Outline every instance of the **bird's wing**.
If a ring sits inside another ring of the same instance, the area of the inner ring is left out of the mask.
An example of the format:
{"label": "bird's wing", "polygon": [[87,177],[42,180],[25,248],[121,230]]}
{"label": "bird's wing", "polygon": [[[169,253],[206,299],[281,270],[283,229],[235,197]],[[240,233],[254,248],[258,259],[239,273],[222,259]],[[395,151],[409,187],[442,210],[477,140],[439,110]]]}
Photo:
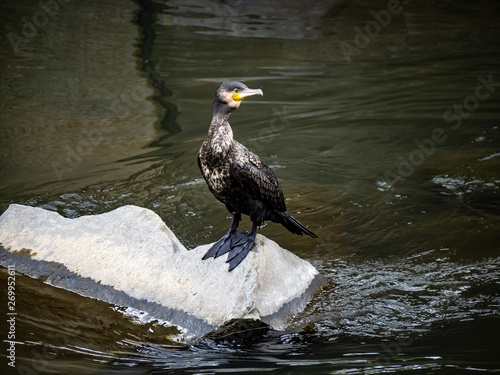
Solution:
{"label": "bird's wing", "polygon": [[270,206],[281,212],[286,211],[286,207],[282,190],[276,177],[269,167],[256,155],[242,145],[239,147],[239,157],[233,159],[231,163],[230,173],[235,180],[246,190],[250,192],[256,198],[263,201]]}

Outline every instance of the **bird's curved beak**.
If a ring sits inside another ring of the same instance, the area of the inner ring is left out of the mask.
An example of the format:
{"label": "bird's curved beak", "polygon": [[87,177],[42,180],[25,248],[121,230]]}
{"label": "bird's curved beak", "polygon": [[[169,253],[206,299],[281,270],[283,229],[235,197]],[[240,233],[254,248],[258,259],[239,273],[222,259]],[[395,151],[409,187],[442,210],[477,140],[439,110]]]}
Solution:
{"label": "bird's curved beak", "polygon": [[251,89],[247,88],[247,89],[240,90],[239,92],[235,92],[233,95],[233,100],[236,101],[240,101],[247,97],[255,95],[259,95],[263,96],[263,91],[260,89]]}

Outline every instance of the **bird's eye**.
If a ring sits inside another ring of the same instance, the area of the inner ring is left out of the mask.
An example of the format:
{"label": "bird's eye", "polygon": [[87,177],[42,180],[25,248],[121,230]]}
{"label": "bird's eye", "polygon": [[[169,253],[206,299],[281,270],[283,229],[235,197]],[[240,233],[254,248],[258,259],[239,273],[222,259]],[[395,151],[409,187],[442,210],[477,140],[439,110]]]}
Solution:
{"label": "bird's eye", "polygon": [[239,89],[234,89],[234,92],[237,93],[239,92]]}

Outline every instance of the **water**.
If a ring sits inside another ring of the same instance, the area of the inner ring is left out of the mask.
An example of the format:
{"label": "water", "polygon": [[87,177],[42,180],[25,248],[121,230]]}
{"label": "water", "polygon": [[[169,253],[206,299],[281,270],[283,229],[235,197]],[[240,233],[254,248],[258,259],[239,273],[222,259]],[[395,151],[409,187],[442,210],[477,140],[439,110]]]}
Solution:
{"label": "water", "polygon": [[[387,2],[298,1],[154,2],[115,2],[58,3],[43,10],[38,2],[1,2],[2,32],[0,127],[0,213],[12,202],[43,207],[70,217],[102,213],[129,203],[155,210],[189,248],[218,239],[230,225],[229,213],[209,193],[196,165],[196,154],[208,130],[213,92],[224,79],[237,79],[264,91],[264,96],[247,99],[231,118],[235,137],[262,157],[272,167],[281,182],[290,212],[320,236],[319,240],[295,237],[271,222],[259,231],[315,265],[329,282],[285,332],[264,331],[190,343],[178,342],[175,329],[142,319],[140,313],[85,298],[19,275],[16,279],[17,307],[17,371],[27,373],[193,373],[244,372],[367,374],[378,373],[445,373],[499,371],[500,255],[499,251],[500,123],[500,65],[498,9],[497,3],[407,1],[390,14]],[[2,285],[7,285],[7,270],[1,270]],[[7,306],[7,295],[3,292],[1,306]],[[2,368],[16,374],[2,359]],[[381,20],[375,26],[373,13]]]}

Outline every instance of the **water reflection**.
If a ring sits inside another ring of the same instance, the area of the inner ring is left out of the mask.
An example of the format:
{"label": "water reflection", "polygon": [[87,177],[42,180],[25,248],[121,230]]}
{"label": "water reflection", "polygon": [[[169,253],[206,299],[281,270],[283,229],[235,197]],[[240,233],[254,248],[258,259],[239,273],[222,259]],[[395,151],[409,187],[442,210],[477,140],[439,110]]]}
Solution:
{"label": "water reflection", "polygon": [[[154,135],[155,105],[146,99],[154,93],[142,77],[138,76],[133,58],[122,64],[115,63],[117,57],[132,56],[135,50],[134,41],[138,39],[137,28],[128,22],[137,8],[132,5],[127,8],[118,9],[111,4],[94,8],[90,3],[84,8],[72,3],[55,4],[50,17],[36,28],[37,18],[46,13],[39,4],[18,4],[4,2],[2,14],[8,14],[9,20],[5,23],[7,31],[19,38],[33,37],[17,48],[3,39],[2,73],[6,73],[3,85],[4,98],[9,104],[4,107],[2,119],[2,179],[7,195],[50,183],[62,192],[82,184],[82,173],[87,184],[109,178],[117,178],[122,172],[109,166],[112,162],[141,146]],[[27,24],[35,27],[34,35],[27,35]],[[109,40],[108,35],[114,35],[112,45]],[[131,123],[140,125],[129,128]],[[80,181],[76,184],[71,184],[75,179]]]}
{"label": "water reflection", "polygon": [[318,1],[307,3],[295,1],[290,1],[276,13],[278,3],[261,0],[250,2],[246,2],[239,0],[220,2],[213,2],[206,0],[187,2],[178,1],[167,1],[166,6],[173,11],[160,14],[158,24],[166,26],[172,26],[193,27],[196,34],[221,35],[242,38],[311,39],[318,38],[319,32],[315,29],[321,18],[331,9],[343,3],[343,0],[331,1]]}
{"label": "water reflection", "polygon": [[[196,164],[196,154],[207,132],[213,93],[223,79],[238,79],[264,91],[264,97],[245,104],[231,119],[235,137],[258,154],[273,168],[283,187],[291,213],[321,236],[318,241],[293,236],[271,223],[260,232],[314,264],[331,282],[285,332],[269,332],[265,338],[247,347],[207,340],[189,344],[177,342],[171,329],[154,322],[138,322],[118,308],[67,293],[21,277],[19,361],[26,366],[63,373],[134,373],[189,370],[194,372],[245,371],[374,373],[378,372],[488,370],[497,369],[499,296],[499,116],[498,87],[476,93],[480,77],[499,82],[498,3],[400,1],[401,12],[392,13],[388,25],[373,26],[374,14],[387,16],[388,2],[283,1],[142,1],[136,3],[119,1],[59,2],[59,8],[16,51],[9,38],[1,38],[0,165],[0,206],[2,211],[12,202],[44,207],[70,217],[105,212],[126,204],[145,206],[156,211],[189,248],[218,239],[229,224],[228,213],[207,191]],[[2,33],[23,36],[23,17],[31,21],[40,9],[38,2],[1,2]],[[438,128],[442,142],[429,143]],[[368,27],[375,27],[373,36],[363,39]],[[33,351],[42,355],[32,363]]]}

